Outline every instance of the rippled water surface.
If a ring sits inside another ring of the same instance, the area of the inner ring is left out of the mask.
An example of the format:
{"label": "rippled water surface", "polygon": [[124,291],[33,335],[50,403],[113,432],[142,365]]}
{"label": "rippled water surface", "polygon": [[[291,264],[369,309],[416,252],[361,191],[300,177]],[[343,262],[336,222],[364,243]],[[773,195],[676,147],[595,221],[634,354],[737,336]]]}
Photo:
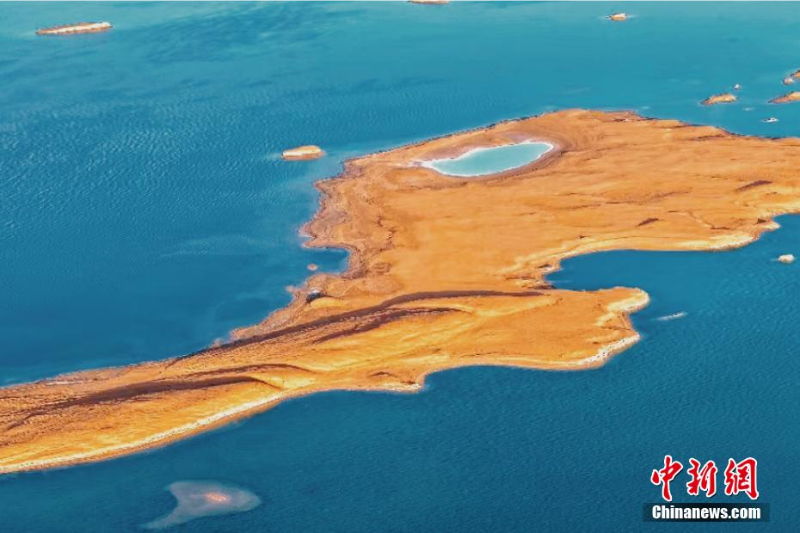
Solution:
{"label": "rippled water surface", "polygon": [[[0,382],[15,383],[67,371],[174,356],[204,347],[236,326],[252,323],[289,301],[285,286],[303,282],[310,261],[331,272],[343,267],[344,252],[303,250],[298,230],[317,208],[312,181],[337,174],[346,158],[511,118],[566,108],[632,109],[646,115],[720,126],[744,135],[800,135],[800,104],[773,107],[765,102],[786,90],[779,81],[798,65],[800,18],[794,4],[458,4],[434,7],[408,4],[4,3],[0,15]],[[200,479],[253,492],[262,504],[248,512],[194,519],[174,531],[635,531],[661,529],[640,522],[642,505],[659,497],[648,476],[666,455],[724,460],[751,455],[759,459],[761,501],[772,504],[771,524],[738,524],[740,530],[796,531],[800,387],[798,341],[800,270],[771,261],[782,253],[800,254],[800,222],[784,216],[784,228],[741,250],[722,253],[607,253],[572,259],[552,279],[562,288],[585,289],[623,285],[645,288],[654,301],[634,318],[644,341],[598,370],[569,373],[476,367],[434,375],[421,395],[327,393],[289,402],[251,420],[150,453],[89,466],[0,478],[0,527],[8,533],[133,531],[174,509],[175,500],[164,488],[175,482]],[[35,38],[34,28],[78,20],[110,20],[111,32],[70,38]],[[307,143],[322,145],[329,157],[311,162],[282,162],[280,150]],[[743,85],[736,104],[703,108],[697,102],[736,83]],[[633,16],[623,24],[609,23],[603,15],[623,9]]]}

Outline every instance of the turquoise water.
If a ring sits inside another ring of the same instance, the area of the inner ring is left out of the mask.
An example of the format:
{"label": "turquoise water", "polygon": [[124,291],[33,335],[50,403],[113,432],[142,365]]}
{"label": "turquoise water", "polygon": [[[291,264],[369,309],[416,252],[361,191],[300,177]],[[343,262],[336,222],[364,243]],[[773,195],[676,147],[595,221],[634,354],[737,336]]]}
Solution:
{"label": "turquoise water", "polygon": [[456,158],[433,160],[424,164],[444,174],[463,177],[478,176],[502,172],[531,163],[553,148],[551,144],[530,142],[489,148],[481,148],[472,150]]}
{"label": "turquoise water", "polygon": [[[0,15],[0,181],[0,380],[18,382],[69,370],[172,356],[199,349],[238,325],[252,323],[288,301],[284,286],[303,282],[309,261],[331,271],[343,267],[343,252],[303,250],[297,231],[317,207],[312,181],[337,174],[346,158],[511,118],[566,108],[632,109],[647,115],[717,125],[738,133],[773,136],[800,135],[800,105],[770,106],[765,101],[785,90],[779,80],[797,66],[798,7],[791,4],[453,4],[435,8],[405,4],[259,4],[3,4]],[[659,497],[648,476],[666,455],[718,460],[751,455],[759,459],[761,501],[772,504],[771,524],[738,524],[737,529],[793,532],[800,521],[796,495],[800,364],[796,358],[799,267],[772,262],[779,254],[800,252],[800,219],[784,217],[784,228],[741,250],[722,253],[607,253],[572,259],[551,279],[562,288],[585,289],[623,285],[645,288],[654,301],[633,319],[644,340],[599,370],[569,373],[474,367],[432,376],[422,394],[328,393],[292,401],[245,422],[162,449],[101,464],[0,478],[0,524],[7,533],[132,531],[168,512],[174,503],[163,487],[180,480],[207,480],[252,490],[263,504],[249,513],[192,521],[174,531],[634,531],[681,528],[641,523],[641,505]],[[113,21],[112,32],[69,39],[37,39],[29,34],[35,27],[82,19]],[[280,149],[307,143],[320,144],[330,156],[315,162],[280,162]],[[738,104],[703,108],[697,101],[742,83]],[[602,16],[621,9],[637,16],[625,24],[609,24]],[[679,312],[687,316],[663,323],[656,318]]]}

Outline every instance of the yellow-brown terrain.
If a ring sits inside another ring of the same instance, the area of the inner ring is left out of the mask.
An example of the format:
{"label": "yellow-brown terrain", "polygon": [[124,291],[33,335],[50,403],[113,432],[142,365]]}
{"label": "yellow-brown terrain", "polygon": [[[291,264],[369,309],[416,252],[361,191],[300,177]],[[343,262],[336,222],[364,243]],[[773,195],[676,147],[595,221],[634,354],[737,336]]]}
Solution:
{"label": "yellow-brown terrain", "polygon": [[800,101],[800,91],[793,91],[781,96],[772,99],[768,102],[777,104],[790,103]]}
{"label": "yellow-brown terrain", "polygon": [[737,97],[730,93],[725,93],[723,94],[713,95],[707,98],[701,102],[701,104],[707,106],[719,104],[730,103],[737,101]]}
{"label": "yellow-brown terrain", "polygon": [[[43,381],[0,389],[0,473],[100,460],[163,444],[266,409],[285,399],[328,389],[417,391],[427,373],[469,365],[508,365],[545,369],[579,369],[596,366],[637,339],[627,314],[647,303],[646,294],[634,287],[582,292],[552,289],[545,278],[564,258],[604,250],[714,250],[744,245],[775,226],[773,216],[800,210],[800,139],[774,140],[733,135],[713,127],[693,126],[670,120],[649,120],[627,112],[609,113],[573,110],[502,123],[348,161],[342,176],[317,183],[322,195],[321,209],[306,229],[313,247],[343,247],[351,251],[350,266],[344,275],[313,274],[291,303],[256,326],[235,331],[229,343],[185,357],[118,368],[80,372]],[[452,178],[418,164],[423,161],[455,156],[473,148],[528,141],[547,141],[556,147],[540,160],[520,169],[482,178]]]}

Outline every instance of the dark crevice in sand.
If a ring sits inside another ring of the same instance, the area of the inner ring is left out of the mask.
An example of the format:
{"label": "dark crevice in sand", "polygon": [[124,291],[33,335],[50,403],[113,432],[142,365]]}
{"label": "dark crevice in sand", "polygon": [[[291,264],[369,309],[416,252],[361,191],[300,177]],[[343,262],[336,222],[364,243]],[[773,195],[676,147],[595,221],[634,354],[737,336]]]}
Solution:
{"label": "dark crevice in sand", "polygon": [[768,180],[757,180],[735,189],[739,192],[751,189],[757,187],[765,185],[771,184],[772,182]]}
{"label": "dark crevice in sand", "polygon": [[416,301],[453,298],[506,296],[515,297],[523,297],[538,296],[543,293],[537,291],[527,291],[511,292],[487,290],[454,291],[422,292],[408,294],[389,299],[376,306],[343,313],[266,333],[252,336],[244,339],[232,341],[220,347],[209,348],[190,354],[176,358],[167,365],[168,367],[188,358],[207,353],[217,351],[222,348],[227,349],[259,343],[316,329],[370,316],[385,310],[390,307]]}
{"label": "dark crevice in sand", "polygon": [[13,424],[7,425],[5,429],[12,429],[25,423],[31,418],[44,414],[50,414],[54,411],[61,410],[77,406],[94,405],[133,400],[151,395],[167,392],[206,389],[223,386],[250,383],[267,384],[256,378],[244,375],[199,380],[185,381],[172,380],[168,381],[155,381],[124,386],[61,401],[49,404],[37,410],[31,411],[23,418]]}

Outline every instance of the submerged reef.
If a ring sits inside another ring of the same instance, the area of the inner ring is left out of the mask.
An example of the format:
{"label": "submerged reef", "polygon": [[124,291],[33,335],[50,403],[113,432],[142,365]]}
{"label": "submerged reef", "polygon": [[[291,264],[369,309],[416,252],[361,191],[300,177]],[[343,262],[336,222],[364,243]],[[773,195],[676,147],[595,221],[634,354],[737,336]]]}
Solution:
{"label": "submerged reef", "polygon": [[144,529],[156,530],[165,529],[203,517],[223,515],[248,511],[253,509],[261,504],[260,498],[250,491],[240,488],[209,481],[179,481],[169,485],[168,489],[173,495],[177,501],[176,507],[166,515],[143,525]]}

